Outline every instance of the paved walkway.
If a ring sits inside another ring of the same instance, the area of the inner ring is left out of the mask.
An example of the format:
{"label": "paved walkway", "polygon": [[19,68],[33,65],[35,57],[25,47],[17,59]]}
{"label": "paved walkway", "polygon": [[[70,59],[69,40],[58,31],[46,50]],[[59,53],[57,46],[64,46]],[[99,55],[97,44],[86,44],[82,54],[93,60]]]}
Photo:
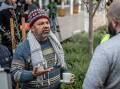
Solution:
{"label": "paved walkway", "polygon": [[[57,36],[58,37],[60,36],[62,36],[58,39],[60,39],[60,41],[62,41],[69,38],[74,34],[78,32],[85,31],[86,26],[87,27],[87,31],[85,32],[88,32],[89,21],[88,23],[89,20],[87,20],[86,24],[85,22],[84,22],[87,17],[88,18],[88,16],[86,17],[84,14],[85,14],[82,10],[80,13],[72,15],[67,15],[63,17],[58,17],[58,20],[60,27],[61,32],[60,33],[59,36],[58,36],[58,33]],[[95,16],[94,15],[93,24],[93,28],[94,30],[101,26],[105,25],[106,23],[105,13],[103,12],[97,12]]]}
{"label": "paved walkway", "polygon": [[79,12],[81,13],[70,15],[69,15],[62,17],[58,17],[58,21],[60,26],[60,29],[61,33],[60,31],[61,39],[62,40],[63,40],[67,39],[73,35],[74,34],[83,30],[84,28],[84,21],[83,23],[84,19],[83,20],[84,16],[83,18],[83,12]]}
{"label": "paved walkway", "polygon": [[97,12],[94,17],[93,22],[93,29],[95,30],[99,27],[105,25],[107,23],[107,19],[105,15],[106,14],[105,11],[100,11],[102,12]]}

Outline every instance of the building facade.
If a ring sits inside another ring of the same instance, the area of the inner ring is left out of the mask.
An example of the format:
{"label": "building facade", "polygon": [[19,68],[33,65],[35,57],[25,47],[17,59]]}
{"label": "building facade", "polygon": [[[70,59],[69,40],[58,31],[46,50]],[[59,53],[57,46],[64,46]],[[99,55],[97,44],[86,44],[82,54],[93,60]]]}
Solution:
{"label": "building facade", "polygon": [[[74,6],[77,5],[79,6],[79,10],[80,10],[81,2],[81,0],[53,0],[57,3],[58,7],[59,8],[60,8],[64,9],[66,14],[68,15],[68,14],[72,15],[74,12]],[[38,0],[39,6],[42,8],[46,8],[49,3],[49,0]],[[79,11],[78,10],[78,12],[79,12]]]}

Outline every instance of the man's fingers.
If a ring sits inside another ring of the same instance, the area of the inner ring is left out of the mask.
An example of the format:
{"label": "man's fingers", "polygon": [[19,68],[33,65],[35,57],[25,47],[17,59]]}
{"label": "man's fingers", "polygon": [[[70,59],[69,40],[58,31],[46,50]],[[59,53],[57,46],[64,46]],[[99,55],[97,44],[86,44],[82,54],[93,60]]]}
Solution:
{"label": "man's fingers", "polygon": [[43,71],[46,73],[47,72],[49,72],[54,69],[53,68],[54,67],[49,68]]}
{"label": "man's fingers", "polygon": [[69,81],[72,83],[76,82],[75,81],[75,79],[73,78]]}
{"label": "man's fingers", "polygon": [[49,71],[48,72],[54,69],[52,68],[54,67],[51,67],[45,70]]}
{"label": "man's fingers", "polygon": [[39,76],[51,71],[52,69],[53,71],[53,67],[51,67],[47,69],[43,70],[45,69],[42,67],[34,67],[33,70],[33,74]]}
{"label": "man's fingers", "polygon": [[34,67],[33,69],[34,73],[36,73],[38,69],[38,67]]}
{"label": "man's fingers", "polygon": [[72,73],[72,77],[75,77],[74,73],[73,75]]}
{"label": "man's fingers", "polygon": [[39,75],[41,75],[51,71],[52,70],[54,69],[51,67],[49,68],[44,70],[43,68],[43,70],[39,70]]}
{"label": "man's fingers", "polygon": [[72,73],[71,80],[70,79],[71,83],[74,83],[75,79],[75,75],[73,74]]}
{"label": "man's fingers", "polygon": [[36,67],[34,67],[32,73],[35,77],[37,74],[36,73],[38,68]]}

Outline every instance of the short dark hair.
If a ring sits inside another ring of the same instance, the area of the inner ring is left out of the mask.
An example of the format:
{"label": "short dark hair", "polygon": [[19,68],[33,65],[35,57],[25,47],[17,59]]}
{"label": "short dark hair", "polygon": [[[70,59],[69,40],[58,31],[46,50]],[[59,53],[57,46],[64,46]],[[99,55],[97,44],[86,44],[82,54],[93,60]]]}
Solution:
{"label": "short dark hair", "polygon": [[120,22],[120,1],[114,1],[110,6],[107,14],[108,18],[114,18],[114,20],[117,20],[115,21]]}

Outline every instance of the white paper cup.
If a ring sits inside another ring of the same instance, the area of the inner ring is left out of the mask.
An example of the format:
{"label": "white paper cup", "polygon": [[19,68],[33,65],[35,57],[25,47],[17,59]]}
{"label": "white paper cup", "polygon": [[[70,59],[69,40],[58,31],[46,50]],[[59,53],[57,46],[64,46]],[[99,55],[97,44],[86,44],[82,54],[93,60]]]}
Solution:
{"label": "white paper cup", "polygon": [[74,74],[70,73],[63,73],[63,78],[62,82],[65,83],[71,83],[73,78],[74,78]]}

